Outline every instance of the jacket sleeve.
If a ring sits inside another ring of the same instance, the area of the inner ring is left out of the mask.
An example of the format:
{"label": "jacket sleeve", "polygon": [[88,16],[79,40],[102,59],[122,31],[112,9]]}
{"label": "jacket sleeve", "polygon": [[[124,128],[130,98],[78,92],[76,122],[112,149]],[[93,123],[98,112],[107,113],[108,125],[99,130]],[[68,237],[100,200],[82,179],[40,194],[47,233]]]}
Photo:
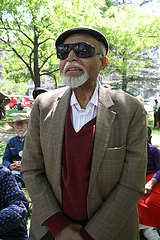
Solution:
{"label": "jacket sleeve", "polygon": [[20,190],[12,174],[8,171],[1,178],[0,184],[4,194],[4,199],[5,205],[1,211],[0,212],[0,235],[2,235],[13,229],[17,228],[24,219],[25,216],[27,212],[28,206],[28,202],[25,196],[24,195],[23,191]]}
{"label": "jacket sleeve", "polygon": [[9,145],[9,141],[6,146],[5,151],[3,155],[3,160],[2,164],[8,168],[11,163],[10,160],[11,156],[12,157],[9,147],[10,149]]}
{"label": "jacket sleeve", "polygon": [[[44,121],[40,115],[42,114],[46,116],[44,112],[43,106],[39,105],[38,97],[35,102],[31,112],[31,117],[24,146],[23,153],[21,168],[21,174],[26,186],[33,203],[35,210],[39,217],[39,224],[41,225],[51,216],[57,213],[62,211],[60,206],[52,189],[52,187],[47,178],[45,171],[45,166],[48,162],[44,160],[44,151],[47,156],[47,148],[43,149],[42,145],[42,141],[47,146],[50,148],[48,145],[47,139],[43,140],[40,133],[43,128]],[[52,168],[53,166],[49,167]],[[53,156],[48,156],[51,157]],[[53,164],[54,166],[54,161]]]}

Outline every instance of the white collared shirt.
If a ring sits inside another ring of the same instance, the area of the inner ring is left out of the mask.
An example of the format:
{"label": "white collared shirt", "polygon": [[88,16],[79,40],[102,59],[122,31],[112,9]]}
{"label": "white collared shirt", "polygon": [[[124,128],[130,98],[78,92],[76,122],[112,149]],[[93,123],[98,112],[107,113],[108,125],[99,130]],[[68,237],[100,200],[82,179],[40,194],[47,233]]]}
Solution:
{"label": "white collared shirt", "polygon": [[72,93],[70,102],[71,110],[71,119],[74,130],[77,132],[81,129],[84,125],[95,117],[97,116],[98,97],[98,82],[96,86],[96,87],[92,96],[92,97],[86,107],[86,109],[82,109],[79,104],[75,95],[73,91]]}

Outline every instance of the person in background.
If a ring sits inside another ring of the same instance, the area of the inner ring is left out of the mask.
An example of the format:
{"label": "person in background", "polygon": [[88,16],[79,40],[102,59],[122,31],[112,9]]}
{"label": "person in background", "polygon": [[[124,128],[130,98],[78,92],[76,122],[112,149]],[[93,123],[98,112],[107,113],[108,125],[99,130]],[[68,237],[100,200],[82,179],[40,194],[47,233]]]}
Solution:
{"label": "person in background", "polygon": [[138,204],[138,209],[139,217],[140,229],[144,236],[149,240],[160,240],[160,237],[157,228],[160,228],[160,150],[156,147],[150,144],[151,140],[151,134],[152,132],[149,126],[148,129],[148,139],[147,148],[148,156],[147,171],[145,189],[145,193],[143,197],[141,199]]}
{"label": "person in background", "polygon": [[11,170],[15,177],[20,188],[24,185],[24,183],[20,175],[21,166],[21,162],[24,144],[26,134],[28,126],[29,118],[24,115],[20,114],[16,114],[13,120],[7,123],[13,128],[17,135],[9,140],[6,146],[5,151],[3,155],[3,160],[2,164]]}
{"label": "person in background", "polygon": [[[137,95],[136,98],[144,104],[144,99],[141,95]],[[147,125],[148,127],[148,123],[149,117],[147,111],[146,112],[146,119]]]}
{"label": "person in background", "polygon": [[32,94],[34,99],[36,99],[39,94],[47,92],[48,90],[44,88],[38,87],[34,89]]}
{"label": "person in background", "polygon": [[22,101],[21,97],[18,96],[17,99],[17,109],[19,110],[23,110],[24,108],[22,105]]}
{"label": "person in background", "polygon": [[30,118],[31,111],[33,106],[33,103],[30,103],[28,109],[27,110],[27,114],[26,115]]}
{"label": "person in background", "polygon": [[154,115],[154,128],[157,127],[157,116],[158,110],[160,106],[160,105],[157,99],[155,99],[155,103],[153,107]]}
{"label": "person in background", "polygon": [[71,28],[63,33],[56,39],[57,56],[60,60],[60,71],[63,83],[68,86],[41,94],[36,100],[31,113],[31,117],[24,148],[21,173],[33,204],[30,239],[80,240],[99,240],[137,240],[139,235],[137,204],[144,192],[144,187],[147,158],[147,134],[145,112],[143,105],[135,98],[123,92],[111,90],[102,86],[97,80],[98,75],[106,66],[108,62],[107,54],[108,50],[108,42],[104,35],[96,29],[85,27]]}
{"label": "person in background", "polygon": [[8,169],[0,164],[0,239],[5,240],[27,240],[28,238],[26,222],[25,217],[27,212],[28,206],[28,202],[23,192],[19,188],[14,177]]}
{"label": "person in background", "polygon": [[6,118],[6,111],[5,107],[11,100],[6,94],[1,91],[0,92],[0,120],[4,118]]}
{"label": "person in background", "polygon": [[158,108],[157,117],[157,126],[156,126],[159,131],[160,125],[160,107]]}

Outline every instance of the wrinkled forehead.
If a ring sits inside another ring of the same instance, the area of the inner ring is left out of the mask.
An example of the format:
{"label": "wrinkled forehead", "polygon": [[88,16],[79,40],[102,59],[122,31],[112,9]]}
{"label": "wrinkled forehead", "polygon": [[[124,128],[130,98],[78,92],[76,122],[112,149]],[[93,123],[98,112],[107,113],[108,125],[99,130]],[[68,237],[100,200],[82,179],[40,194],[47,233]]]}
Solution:
{"label": "wrinkled forehead", "polygon": [[88,34],[82,33],[77,33],[72,35],[71,35],[65,39],[63,43],[67,43],[67,44],[71,43],[86,42],[91,44],[95,47],[98,48],[96,47],[100,47],[100,43],[101,44],[97,39],[92,36]]}

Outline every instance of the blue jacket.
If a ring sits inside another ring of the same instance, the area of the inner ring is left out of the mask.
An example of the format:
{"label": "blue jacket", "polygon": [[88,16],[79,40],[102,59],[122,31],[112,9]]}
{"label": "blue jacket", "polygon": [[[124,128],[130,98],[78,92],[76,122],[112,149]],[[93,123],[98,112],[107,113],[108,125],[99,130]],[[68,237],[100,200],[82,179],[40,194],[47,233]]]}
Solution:
{"label": "blue jacket", "polygon": [[[12,161],[16,160],[17,157],[19,157],[19,153],[22,149],[23,150],[24,145],[24,141],[22,142],[18,136],[16,136],[10,139],[9,140],[6,147],[3,157],[3,165],[7,167],[8,169],[8,167],[12,162]],[[20,161],[21,159],[19,158],[18,160]]]}
{"label": "blue jacket", "polygon": [[5,167],[0,164],[0,239],[7,240],[24,240],[28,239],[26,223],[25,216],[27,212],[28,206],[28,202],[25,196],[24,195],[23,191],[20,190],[16,182],[14,177],[10,171]]}

